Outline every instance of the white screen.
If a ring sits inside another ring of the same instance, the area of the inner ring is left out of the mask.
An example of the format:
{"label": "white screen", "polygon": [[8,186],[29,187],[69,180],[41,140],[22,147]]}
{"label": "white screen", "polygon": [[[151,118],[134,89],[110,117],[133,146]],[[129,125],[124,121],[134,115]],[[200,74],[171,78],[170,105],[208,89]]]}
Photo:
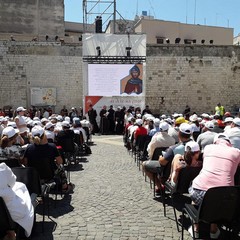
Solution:
{"label": "white screen", "polygon": [[[134,93],[129,94],[123,93],[122,88],[124,87],[121,87],[122,81],[126,81],[126,80],[131,78],[131,75],[129,73],[130,69],[135,65],[133,64],[88,64],[88,95],[91,96],[130,96],[128,95],[135,96],[139,96],[143,95],[142,93],[138,94]],[[143,72],[142,74],[142,69],[143,69],[141,64],[137,65],[140,69],[140,77],[142,80]]]}

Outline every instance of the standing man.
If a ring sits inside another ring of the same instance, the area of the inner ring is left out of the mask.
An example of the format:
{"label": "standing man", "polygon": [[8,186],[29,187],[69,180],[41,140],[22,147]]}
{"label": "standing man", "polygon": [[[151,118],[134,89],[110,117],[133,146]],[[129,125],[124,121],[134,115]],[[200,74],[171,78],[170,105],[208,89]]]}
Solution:
{"label": "standing man", "polygon": [[97,112],[96,111],[93,107],[91,103],[89,106],[88,114],[89,120],[92,125],[92,134],[98,133],[99,132],[99,128],[96,121],[97,116]]}
{"label": "standing man", "polygon": [[220,117],[220,119],[222,119],[224,115],[225,111],[225,110],[224,106],[220,105],[222,104],[220,103],[219,102],[215,108],[215,115],[219,115]]}
{"label": "standing man", "polygon": [[115,118],[116,130],[116,134],[120,135],[123,134],[124,126],[124,124],[125,106],[122,110],[120,106],[118,106],[117,109],[117,111],[115,111]]}
{"label": "standing man", "polygon": [[107,134],[108,132],[109,125],[108,122],[108,117],[107,119],[108,113],[106,109],[107,108],[106,105],[104,105],[100,112],[100,131],[102,135]]}
{"label": "standing man", "polygon": [[115,131],[115,122],[114,118],[115,114],[115,110],[114,110],[112,105],[110,105],[110,107],[108,111],[108,116],[107,116],[109,124],[109,131],[110,133],[114,133]]}
{"label": "standing man", "polygon": [[142,115],[143,116],[146,114],[152,114],[152,113],[148,105],[145,106],[147,107],[143,110]]}

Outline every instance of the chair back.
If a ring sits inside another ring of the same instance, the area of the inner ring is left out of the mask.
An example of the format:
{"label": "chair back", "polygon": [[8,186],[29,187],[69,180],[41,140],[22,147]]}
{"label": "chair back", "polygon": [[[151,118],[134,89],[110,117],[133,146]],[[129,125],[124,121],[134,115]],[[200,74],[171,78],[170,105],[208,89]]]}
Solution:
{"label": "chair back", "polygon": [[48,143],[54,143],[53,139],[51,138],[46,139],[48,140]]}
{"label": "chair back", "polygon": [[182,169],[181,170],[179,173],[177,187],[176,192],[183,194],[184,193],[188,193],[188,190],[190,185],[194,178],[198,175],[202,168],[202,166],[200,167],[193,167],[189,166],[191,167],[186,167]]}
{"label": "chair back", "polygon": [[146,135],[140,135],[136,138],[136,142],[135,145],[138,151],[143,151],[144,149],[145,143],[147,139],[148,136]]}
{"label": "chair back", "polygon": [[167,148],[165,147],[159,147],[155,148],[155,149],[153,153],[151,161],[152,160],[158,160],[159,158],[159,156],[161,156],[163,151],[166,151]]}
{"label": "chair back", "polygon": [[206,193],[202,202],[199,209],[198,214],[199,221],[205,222],[208,223],[230,223],[239,216],[240,189],[239,186],[224,186],[222,187],[218,187],[210,188]]}
{"label": "chair back", "polygon": [[20,166],[19,160],[17,159],[7,159],[5,160],[0,160],[0,163],[5,163],[9,168],[18,167]]}
{"label": "chair back", "polygon": [[38,173],[41,180],[48,181],[53,179],[54,177],[54,164],[55,164],[51,159],[47,158],[37,158],[33,160],[28,160],[28,166],[31,167],[35,168]]}
{"label": "chair back", "polygon": [[74,134],[74,142],[79,146],[81,146],[83,144],[84,140],[83,139],[83,135],[81,131],[79,131],[79,134],[75,133]]}
{"label": "chair back", "polygon": [[5,235],[7,230],[15,229],[14,228],[14,222],[11,217],[6,205],[2,197],[0,197],[0,211],[1,215],[0,220],[0,237],[3,237]]}
{"label": "chair back", "polygon": [[62,148],[64,152],[74,152],[75,148],[73,147],[75,146],[74,143],[74,135],[73,137],[69,136],[69,137],[64,138],[59,141],[59,144]]}
{"label": "chair back", "polygon": [[84,131],[85,130],[87,138],[88,141],[90,137],[90,132],[88,127],[83,127]]}
{"label": "chair back", "polygon": [[12,168],[12,172],[16,175],[17,179],[16,180],[25,184],[28,190],[30,195],[33,193],[35,193],[38,195],[42,194],[41,193],[41,189],[40,178],[38,173],[37,170],[32,167],[14,167],[16,168]]}

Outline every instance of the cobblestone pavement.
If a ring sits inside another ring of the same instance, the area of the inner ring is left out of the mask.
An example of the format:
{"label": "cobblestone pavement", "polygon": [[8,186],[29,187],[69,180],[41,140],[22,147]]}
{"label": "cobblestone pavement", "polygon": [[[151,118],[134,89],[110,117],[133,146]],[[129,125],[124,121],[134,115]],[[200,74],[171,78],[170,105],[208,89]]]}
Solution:
{"label": "cobblestone pavement", "polygon": [[[131,240],[138,239],[179,239],[181,234],[176,231],[176,225],[174,221],[173,211],[171,207],[167,207],[167,217],[163,217],[163,210],[162,203],[153,198],[153,190],[150,189],[149,181],[145,182],[142,172],[138,168],[133,158],[129,154],[123,146],[122,140],[122,136],[109,136],[94,136],[93,140],[94,144],[91,148],[93,153],[82,161],[83,168],[75,167],[71,173],[71,180],[76,186],[73,193],[62,198],[59,196],[55,207],[53,201],[50,201],[50,218],[46,217],[43,234],[41,230],[41,219],[42,221],[41,208],[37,217],[37,221],[32,239],[37,240],[42,239],[46,240],[53,239],[60,240],[73,239],[127,239]],[[186,231],[186,239],[191,239]]]}

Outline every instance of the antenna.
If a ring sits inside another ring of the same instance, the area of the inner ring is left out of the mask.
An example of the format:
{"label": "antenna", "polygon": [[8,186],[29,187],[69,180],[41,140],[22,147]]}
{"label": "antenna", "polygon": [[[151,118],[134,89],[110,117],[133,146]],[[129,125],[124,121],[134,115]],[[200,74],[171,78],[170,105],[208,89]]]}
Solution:
{"label": "antenna", "polygon": [[194,25],[196,22],[196,8],[197,8],[196,4],[196,0],[195,0],[194,11]]}
{"label": "antenna", "polygon": [[138,0],[137,0],[136,7],[136,16],[138,16]]}
{"label": "antenna", "polygon": [[188,22],[188,0],[186,0],[186,25]]}

